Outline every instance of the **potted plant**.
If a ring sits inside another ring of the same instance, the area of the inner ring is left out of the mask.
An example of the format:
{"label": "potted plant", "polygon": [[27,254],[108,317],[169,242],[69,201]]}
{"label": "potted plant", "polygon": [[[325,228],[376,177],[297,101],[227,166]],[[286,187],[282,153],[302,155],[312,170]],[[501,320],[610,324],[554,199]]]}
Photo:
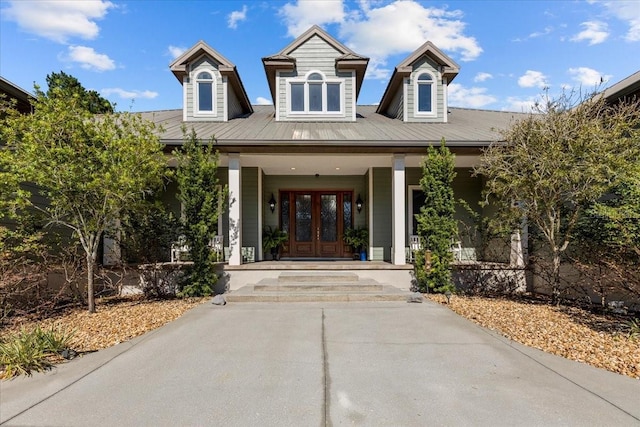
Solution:
{"label": "potted plant", "polygon": [[288,235],[285,231],[281,230],[277,227],[266,226],[263,231],[263,248],[265,252],[270,251],[273,260],[279,260],[279,255],[280,249],[282,245],[288,242]]}
{"label": "potted plant", "polygon": [[366,247],[369,241],[368,229],[364,227],[360,227],[358,228],[347,228],[344,232],[343,239],[346,244],[350,245],[353,249],[355,259],[359,259],[366,262]]}

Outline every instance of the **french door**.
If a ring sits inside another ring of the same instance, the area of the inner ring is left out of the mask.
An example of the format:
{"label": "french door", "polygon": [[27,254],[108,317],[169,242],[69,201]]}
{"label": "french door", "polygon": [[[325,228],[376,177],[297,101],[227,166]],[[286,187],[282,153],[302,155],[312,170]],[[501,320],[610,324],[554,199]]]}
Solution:
{"label": "french door", "polygon": [[352,211],[352,201],[353,193],[349,191],[315,190],[311,191],[282,191],[280,195],[281,204],[281,226],[289,235],[289,244],[285,251],[284,255],[294,257],[338,258],[351,256],[350,248],[344,244],[342,236],[344,228],[351,227],[353,222]]}

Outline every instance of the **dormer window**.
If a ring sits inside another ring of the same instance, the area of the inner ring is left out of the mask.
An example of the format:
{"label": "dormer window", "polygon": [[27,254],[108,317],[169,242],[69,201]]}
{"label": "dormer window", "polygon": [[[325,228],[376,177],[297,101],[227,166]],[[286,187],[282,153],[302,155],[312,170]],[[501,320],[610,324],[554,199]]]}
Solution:
{"label": "dormer window", "polygon": [[344,94],[344,81],[341,79],[327,79],[320,71],[314,71],[307,74],[304,79],[294,78],[288,80],[288,90],[289,112],[293,115],[299,114],[314,115],[339,115],[343,114]]}
{"label": "dormer window", "polygon": [[416,115],[434,115],[435,113],[435,81],[434,76],[427,72],[424,72],[417,77],[415,81],[416,107]]}
{"label": "dormer window", "polygon": [[210,72],[204,71],[197,74],[195,84],[196,91],[195,102],[195,113],[201,115],[215,115],[214,88],[214,80],[213,76]]}

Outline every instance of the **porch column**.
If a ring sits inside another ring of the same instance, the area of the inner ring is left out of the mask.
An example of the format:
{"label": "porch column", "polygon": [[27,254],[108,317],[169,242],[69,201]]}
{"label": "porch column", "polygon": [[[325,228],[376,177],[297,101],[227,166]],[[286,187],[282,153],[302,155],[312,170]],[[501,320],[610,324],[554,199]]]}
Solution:
{"label": "porch column", "polygon": [[393,246],[392,251],[392,263],[395,265],[406,265],[405,250],[405,237],[406,233],[405,214],[406,209],[405,192],[405,154],[396,154],[393,156],[392,177],[392,242]]}
{"label": "porch column", "polygon": [[228,159],[228,168],[229,178],[228,182],[229,196],[229,243],[230,257],[228,263],[230,265],[241,265],[242,259],[241,255],[242,235],[242,210],[241,205],[242,197],[241,190],[242,186],[241,179],[241,170],[240,157],[239,153],[230,153]]}

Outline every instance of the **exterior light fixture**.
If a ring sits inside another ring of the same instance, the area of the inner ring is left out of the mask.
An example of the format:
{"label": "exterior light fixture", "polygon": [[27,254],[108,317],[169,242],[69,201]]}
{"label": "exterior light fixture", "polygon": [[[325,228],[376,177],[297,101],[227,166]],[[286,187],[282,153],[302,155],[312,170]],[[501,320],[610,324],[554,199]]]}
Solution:
{"label": "exterior light fixture", "polygon": [[276,201],[274,197],[274,195],[272,192],[270,200],[268,201],[271,212],[274,213],[276,205]]}
{"label": "exterior light fixture", "polygon": [[361,197],[359,193],[357,200],[356,201],[356,206],[359,213],[361,212],[363,205],[363,199],[362,201]]}

